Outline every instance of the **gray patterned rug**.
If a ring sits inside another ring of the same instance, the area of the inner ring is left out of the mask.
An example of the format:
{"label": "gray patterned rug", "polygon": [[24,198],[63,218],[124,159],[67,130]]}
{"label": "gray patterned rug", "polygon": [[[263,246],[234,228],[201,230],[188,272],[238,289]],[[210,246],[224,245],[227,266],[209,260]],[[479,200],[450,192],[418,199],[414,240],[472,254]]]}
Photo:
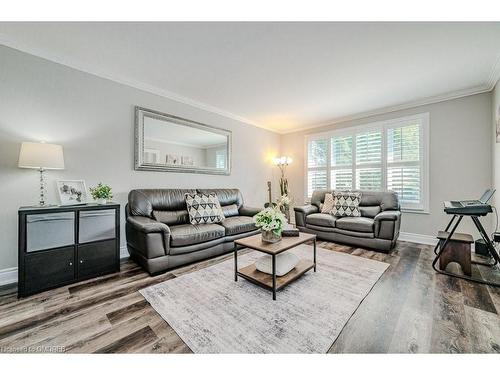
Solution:
{"label": "gray patterned rug", "polygon": [[[310,271],[296,281],[277,293],[277,301],[272,300],[271,292],[240,278],[238,282],[234,282],[234,264],[232,259],[164,282],[139,291],[152,306],[169,324],[194,353],[326,353],[356,309],[387,268],[388,264],[372,260],[318,248],[318,264],[317,273]],[[262,254],[255,251],[239,257],[239,268],[255,262]],[[290,251],[301,257],[312,258],[312,246],[302,245]]]}

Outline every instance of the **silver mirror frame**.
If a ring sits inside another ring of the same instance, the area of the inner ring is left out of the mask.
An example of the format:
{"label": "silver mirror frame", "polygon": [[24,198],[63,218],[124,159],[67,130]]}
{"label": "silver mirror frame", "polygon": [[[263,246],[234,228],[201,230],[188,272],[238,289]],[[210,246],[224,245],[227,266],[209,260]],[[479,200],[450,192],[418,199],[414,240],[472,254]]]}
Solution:
{"label": "silver mirror frame", "polygon": [[[211,126],[179,117],[136,106],[135,109],[135,143],[134,158],[135,170],[168,172],[189,173],[195,173],[221,175],[230,175],[231,169],[232,132],[231,131]],[[219,134],[225,136],[227,140],[227,165],[225,169],[206,168],[183,166],[174,166],[150,164],[144,162],[143,158],[144,152],[144,116],[156,119],[172,122],[179,125],[187,126]]]}

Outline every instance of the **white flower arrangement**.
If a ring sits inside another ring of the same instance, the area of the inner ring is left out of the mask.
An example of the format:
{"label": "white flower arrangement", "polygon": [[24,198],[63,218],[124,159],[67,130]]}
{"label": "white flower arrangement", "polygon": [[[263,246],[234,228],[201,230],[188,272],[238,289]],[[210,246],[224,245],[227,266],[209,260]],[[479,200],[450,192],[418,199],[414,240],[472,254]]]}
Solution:
{"label": "white flower arrangement", "polygon": [[279,210],[281,207],[285,207],[290,205],[291,203],[291,199],[287,196],[289,195],[285,194],[281,196],[276,203],[276,206]]}
{"label": "white flower arrangement", "polygon": [[278,206],[274,207],[269,207],[263,210],[254,216],[253,219],[256,226],[267,232],[272,231],[275,235],[280,235],[283,228],[283,226],[286,222],[286,218],[284,214],[280,211]]}

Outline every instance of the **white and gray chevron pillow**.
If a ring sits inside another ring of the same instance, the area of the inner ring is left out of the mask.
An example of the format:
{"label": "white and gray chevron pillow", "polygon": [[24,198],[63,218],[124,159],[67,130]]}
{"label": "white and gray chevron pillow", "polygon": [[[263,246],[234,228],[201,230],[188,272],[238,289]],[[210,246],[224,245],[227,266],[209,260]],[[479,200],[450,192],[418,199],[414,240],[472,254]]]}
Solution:
{"label": "white and gray chevron pillow", "polygon": [[334,203],[331,212],[333,216],[343,217],[344,216],[356,217],[360,217],[361,215],[359,208],[361,197],[361,192],[356,192],[334,191],[333,193]]}
{"label": "white and gray chevron pillow", "polygon": [[213,193],[207,194],[198,193],[194,194],[186,193],[185,199],[191,224],[198,224],[219,223],[225,219],[220,203],[216,194]]}

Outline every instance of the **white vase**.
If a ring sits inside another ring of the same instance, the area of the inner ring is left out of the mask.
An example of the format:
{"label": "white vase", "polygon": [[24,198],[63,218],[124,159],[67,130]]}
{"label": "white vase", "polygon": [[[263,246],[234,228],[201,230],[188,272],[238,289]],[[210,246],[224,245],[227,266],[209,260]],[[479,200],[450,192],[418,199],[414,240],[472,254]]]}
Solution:
{"label": "white vase", "polygon": [[107,204],[107,199],[103,198],[99,198],[97,201],[97,203],[102,205]]}

